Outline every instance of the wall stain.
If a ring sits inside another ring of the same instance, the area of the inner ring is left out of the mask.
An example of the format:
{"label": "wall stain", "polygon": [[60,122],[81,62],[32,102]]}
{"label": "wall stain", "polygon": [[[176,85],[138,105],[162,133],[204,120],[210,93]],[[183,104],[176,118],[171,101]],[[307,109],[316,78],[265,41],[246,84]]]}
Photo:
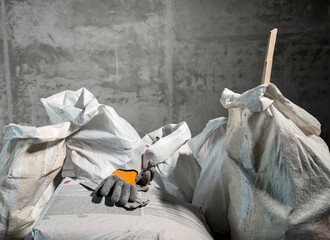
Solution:
{"label": "wall stain", "polygon": [[[7,101],[11,102],[14,110],[10,117],[16,122],[26,122],[33,125],[44,125],[50,123],[39,99],[67,89],[74,90],[85,87],[95,94],[100,102],[111,106],[134,126],[140,134],[144,134],[170,122],[187,121],[193,134],[199,133],[209,119],[227,115],[226,111],[221,107],[219,100],[222,90],[226,87],[238,92],[242,92],[259,85],[268,37],[268,31],[275,27],[279,28],[275,51],[271,81],[279,87],[285,96],[314,115],[322,123],[322,137],[329,143],[329,125],[328,106],[324,103],[329,101],[329,26],[328,3],[324,1],[276,1],[184,0],[180,1],[166,0],[66,0],[8,0],[6,4],[8,43],[9,48],[12,100],[6,95],[4,81],[0,82],[0,111],[4,113],[7,109]],[[4,79],[4,61],[0,53],[0,78]],[[0,126],[9,123],[9,116],[3,113],[0,119]],[[3,54],[3,36],[0,35],[0,50]]]}

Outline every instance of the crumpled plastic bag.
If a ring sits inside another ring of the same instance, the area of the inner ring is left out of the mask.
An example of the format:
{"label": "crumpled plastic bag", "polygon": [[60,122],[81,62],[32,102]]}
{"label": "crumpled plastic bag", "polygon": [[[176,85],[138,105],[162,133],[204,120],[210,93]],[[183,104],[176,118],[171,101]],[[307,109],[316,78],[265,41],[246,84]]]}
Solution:
{"label": "crumpled plastic bag", "polygon": [[61,170],[66,154],[65,138],[79,129],[67,122],[55,125],[40,127],[22,126],[15,124],[10,124],[4,127],[4,134],[5,143],[0,155],[0,239],[23,239],[30,231],[34,222],[39,215],[55,189],[56,185],[54,179]]}
{"label": "crumpled plastic bag", "polygon": [[112,107],[97,103],[97,99],[86,88],[82,88],[77,91],[65,91],[41,100],[45,107],[50,119],[53,124],[69,121],[72,125],[76,125],[80,127],[78,131],[67,139],[66,143],[68,151],[64,169],[64,176],[73,177],[80,179],[103,179],[110,175],[115,169],[134,169],[140,173],[141,167],[141,157],[146,148],[140,137],[134,128],[124,119],[119,116]]}
{"label": "crumpled plastic bag", "polygon": [[149,164],[152,166],[156,166],[156,171],[155,176],[151,184],[156,187],[176,197],[181,200],[191,203],[195,187],[199,178],[201,169],[192,152],[187,142],[191,137],[191,133],[189,128],[185,121],[177,124],[169,124],[149,133],[143,137],[144,144],[148,147],[143,156],[144,168]]}
{"label": "crumpled plastic bag", "polygon": [[222,105],[229,110],[229,114],[226,135],[226,150],[229,160],[234,164],[228,164],[228,180],[229,202],[227,213],[232,239],[260,240],[265,239],[330,239],[330,159],[329,148],[319,136],[320,132],[320,123],[311,115],[284,97],[274,84],[261,85],[242,94],[237,94],[227,89],[224,90],[221,99]]}

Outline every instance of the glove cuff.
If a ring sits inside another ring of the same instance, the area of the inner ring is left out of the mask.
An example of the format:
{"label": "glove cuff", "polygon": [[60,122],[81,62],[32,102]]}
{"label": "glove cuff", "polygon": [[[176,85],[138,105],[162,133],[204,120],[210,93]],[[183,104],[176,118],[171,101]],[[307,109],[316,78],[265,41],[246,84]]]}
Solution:
{"label": "glove cuff", "polygon": [[137,171],[135,170],[125,170],[117,169],[111,174],[114,176],[116,176],[125,182],[129,184],[135,185],[136,184],[135,180],[137,175]]}

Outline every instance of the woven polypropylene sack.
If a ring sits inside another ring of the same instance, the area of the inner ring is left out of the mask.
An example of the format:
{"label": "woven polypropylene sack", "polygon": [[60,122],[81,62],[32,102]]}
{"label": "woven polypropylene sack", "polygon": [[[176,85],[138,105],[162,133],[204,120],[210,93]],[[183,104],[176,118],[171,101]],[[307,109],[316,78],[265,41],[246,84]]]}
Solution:
{"label": "woven polypropylene sack", "polygon": [[230,226],[232,239],[269,239],[330,239],[330,159],[329,148],[319,136],[320,132],[320,124],[313,116],[284,97],[274,84],[259,86],[242,94],[237,94],[225,88],[220,102],[229,110],[229,114],[226,135],[226,149],[229,159],[235,164],[230,169],[230,180],[228,186],[230,199],[228,209],[228,218]]}
{"label": "woven polypropylene sack", "polygon": [[191,203],[196,185],[199,178],[201,169],[190,148],[187,143],[191,138],[191,133],[187,123],[183,122],[176,124],[168,124],[144,136],[143,140],[148,147],[143,156],[144,165],[150,164],[150,165],[155,166],[156,171],[155,176],[151,184],[159,188],[163,191],[171,194],[181,200]]}
{"label": "woven polypropylene sack", "polygon": [[112,107],[99,103],[92,93],[84,88],[74,91],[64,91],[41,100],[45,107],[50,119],[53,124],[69,121],[72,125],[79,126],[79,131],[67,138],[66,142],[67,148],[67,156],[63,171],[63,176],[74,177],[81,179],[103,179],[110,175],[115,169],[133,169],[139,172],[141,168],[141,157],[145,149],[145,147],[140,137],[134,128],[124,119],[120,117]]}
{"label": "woven polypropylene sack", "polygon": [[36,128],[37,127],[23,126],[12,124],[5,126],[4,131],[5,144],[1,152],[0,159],[0,210],[1,214],[0,219],[0,239],[21,239],[27,235],[31,229],[32,225],[53,193],[55,186],[54,180],[61,169],[66,155],[65,137],[73,133],[76,129],[71,127],[69,122],[60,124]]}

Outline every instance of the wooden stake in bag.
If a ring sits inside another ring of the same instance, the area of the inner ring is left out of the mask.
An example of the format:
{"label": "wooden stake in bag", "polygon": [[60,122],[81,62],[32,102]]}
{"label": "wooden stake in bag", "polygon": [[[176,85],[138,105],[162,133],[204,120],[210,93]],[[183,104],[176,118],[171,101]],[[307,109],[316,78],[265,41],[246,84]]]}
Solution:
{"label": "wooden stake in bag", "polygon": [[266,84],[270,82],[271,73],[272,67],[273,57],[275,46],[276,38],[277,34],[277,30],[275,27],[272,31],[271,29],[269,36],[267,49],[266,54],[263,70],[261,82],[261,84]]}

